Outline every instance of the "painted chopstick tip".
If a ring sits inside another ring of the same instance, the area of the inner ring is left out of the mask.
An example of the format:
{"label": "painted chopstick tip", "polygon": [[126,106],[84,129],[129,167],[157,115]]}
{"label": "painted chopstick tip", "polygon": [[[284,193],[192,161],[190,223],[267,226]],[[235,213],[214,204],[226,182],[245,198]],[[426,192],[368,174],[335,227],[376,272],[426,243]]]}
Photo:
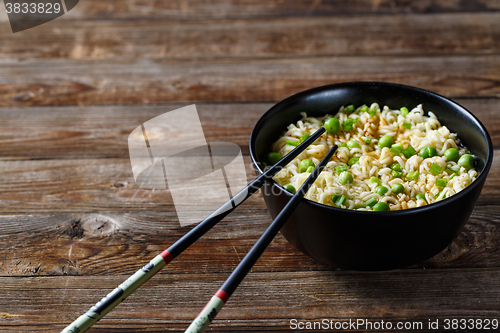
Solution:
{"label": "painted chopstick tip", "polygon": [[221,289],[219,289],[203,309],[192,323],[184,333],[203,333],[208,327],[211,323],[227,301],[229,299],[230,295]]}

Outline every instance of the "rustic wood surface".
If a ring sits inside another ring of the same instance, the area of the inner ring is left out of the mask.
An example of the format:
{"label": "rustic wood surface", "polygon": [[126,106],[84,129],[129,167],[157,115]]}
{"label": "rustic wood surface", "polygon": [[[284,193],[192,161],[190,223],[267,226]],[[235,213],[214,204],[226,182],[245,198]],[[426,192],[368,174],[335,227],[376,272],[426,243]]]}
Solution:
{"label": "rustic wood surface", "polygon": [[[493,0],[459,1],[354,0],[268,1],[244,0],[102,1],[82,0],[71,12],[54,21],[13,35],[4,10],[0,5],[0,332],[58,332],[189,229],[180,227],[169,192],[141,190],[135,185],[128,156],[127,137],[136,126],[160,114],[196,102],[207,141],[232,141],[242,147],[248,180],[254,177],[248,150],[249,133],[260,116],[276,102],[299,91],[329,83],[360,80],[396,82],[420,87],[448,96],[473,112],[486,126],[492,138],[495,151],[493,165],[477,205],[467,225],[453,243],[434,258],[404,269],[376,272],[345,271],[323,265],[296,250],[279,234],[210,327],[211,332],[249,332],[292,331],[289,320],[344,322],[357,319],[416,323],[455,318],[500,320],[500,32],[500,2]],[[260,193],[256,194],[92,328],[88,332],[183,332],[208,300],[272,221]]]}

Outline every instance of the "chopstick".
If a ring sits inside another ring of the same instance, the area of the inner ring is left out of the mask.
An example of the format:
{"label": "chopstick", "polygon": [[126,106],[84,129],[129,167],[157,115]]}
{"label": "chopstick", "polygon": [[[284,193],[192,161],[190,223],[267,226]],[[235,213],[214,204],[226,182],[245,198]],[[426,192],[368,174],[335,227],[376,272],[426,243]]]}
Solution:
{"label": "chopstick", "polygon": [[300,201],[309,189],[335,152],[338,147],[334,145],[292,198],[285,206],[263,234],[228,278],[184,333],[202,333],[204,332],[244,278],[288,219]]}
{"label": "chopstick", "polygon": [[265,181],[269,180],[279,171],[290,162],[325,132],[323,126],[312,135],[248,185],[187,233],[168,248],[152,259],[149,263],[139,270],[86,312],[65,328],[61,333],[82,333],[86,331],[137,289],[202,236],[244,201],[259,189],[263,185]]}

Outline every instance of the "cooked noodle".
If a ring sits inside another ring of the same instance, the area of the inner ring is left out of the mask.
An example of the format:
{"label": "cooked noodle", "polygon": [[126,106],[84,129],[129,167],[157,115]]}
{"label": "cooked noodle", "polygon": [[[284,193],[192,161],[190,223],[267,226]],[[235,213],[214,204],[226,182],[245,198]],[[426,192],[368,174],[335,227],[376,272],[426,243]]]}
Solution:
{"label": "cooked noodle", "polygon": [[[347,200],[337,206],[341,208],[365,210],[371,211],[373,208],[364,204],[373,197],[378,202],[385,202],[393,210],[397,210],[418,207],[437,202],[457,193],[472,183],[477,178],[477,172],[474,167],[469,169],[458,165],[456,161],[449,160],[443,155],[448,148],[456,148],[461,156],[469,153],[466,148],[460,145],[456,134],[450,132],[446,126],[442,126],[435,115],[431,111],[425,116],[421,104],[405,115],[399,110],[390,110],[386,105],[382,111],[377,103],[368,106],[359,107],[351,113],[343,106],[335,116],[341,125],[348,119],[354,119],[354,127],[350,130],[344,130],[343,125],[336,134],[325,133],[283,169],[275,175],[274,180],[281,185],[291,184],[297,190],[311,173],[298,170],[301,160],[310,159],[317,165],[332,146],[337,143],[339,149],[307,193],[305,198],[327,205],[336,206],[331,199],[343,195]],[[332,115],[327,115],[321,118],[309,117],[301,112],[302,119],[288,126],[287,130],[271,147],[272,151],[284,156],[296,147],[287,143],[293,141],[297,142],[306,134],[314,134]],[[401,143],[404,149],[411,145],[417,153],[408,157],[397,151],[391,152],[390,146],[381,148],[378,144],[380,138],[386,134],[393,138],[394,144]],[[344,166],[353,177],[352,183],[342,184],[339,180],[339,171],[334,168]],[[438,155],[424,159],[419,154],[420,150],[430,146],[436,149]],[[397,194],[391,192],[391,187],[397,183],[403,184],[404,190]],[[384,194],[374,193],[375,187],[384,186],[389,190]],[[350,148],[345,145],[350,140],[357,141],[359,147]],[[359,157],[358,164],[347,165],[349,160],[354,157]],[[400,166],[400,173],[394,173],[392,167],[397,162]],[[418,171],[418,175],[414,180],[407,178],[414,171]],[[418,193],[425,194],[425,199],[416,197]],[[372,177],[377,177],[379,182],[375,181]],[[368,108],[374,115],[369,115]],[[440,187],[435,182],[438,178]],[[435,167],[440,172],[436,174]]]}

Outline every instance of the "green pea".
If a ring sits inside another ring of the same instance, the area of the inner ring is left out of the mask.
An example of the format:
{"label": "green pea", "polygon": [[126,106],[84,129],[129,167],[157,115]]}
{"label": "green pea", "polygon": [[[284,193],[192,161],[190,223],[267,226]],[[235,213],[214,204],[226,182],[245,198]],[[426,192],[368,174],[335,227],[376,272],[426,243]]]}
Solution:
{"label": "green pea", "polygon": [[424,158],[424,159],[433,157],[438,155],[437,151],[434,147],[430,146],[429,146],[422,149],[419,154],[420,157]]}
{"label": "green pea", "polygon": [[370,178],[370,182],[372,183],[375,182],[381,184],[381,180],[378,178],[373,176]]}
{"label": "green pea", "polygon": [[391,147],[394,143],[394,141],[392,137],[388,135],[385,135],[380,138],[378,143],[381,148],[387,147]]}
{"label": "green pea", "polygon": [[429,157],[433,157],[438,155],[437,151],[434,147],[430,146],[426,149],[428,149],[428,153]]}
{"label": "green pea", "polygon": [[384,186],[378,186],[374,189],[374,193],[381,195],[383,195],[388,192],[388,188]]}
{"label": "green pea", "polygon": [[294,194],[296,193],[296,189],[291,184],[287,184],[283,186],[286,190]]}
{"label": "green pea", "polygon": [[404,118],[405,117],[409,114],[409,111],[407,107],[402,107],[400,108],[401,114]]}
{"label": "green pea", "polygon": [[314,167],[312,166],[311,166],[307,168],[306,173],[312,173],[314,171]]}
{"label": "green pea", "polygon": [[273,165],[277,163],[282,158],[280,154],[278,153],[272,152],[267,155],[267,160],[269,165]]}
{"label": "green pea", "polygon": [[373,211],[390,211],[390,208],[388,204],[384,202],[379,202],[373,206]]}
{"label": "green pea", "polygon": [[338,119],[336,118],[330,118],[325,122],[324,126],[325,130],[329,133],[334,133],[338,132],[340,127],[340,123]]}
{"label": "green pea", "polygon": [[348,160],[348,165],[351,166],[355,164],[359,163],[359,158],[361,157],[353,157]]}
{"label": "green pea", "polygon": [[361,106],[359,110],[361,112],[359,113],[368,112],[368,107],[366,105],[362,105],[364,106]]}
{"label": "green pea", "polygon": [[359,143],[354,140],[351,140],[347,142],[347,147],[350,149],[356,148],[360,148],[360,147]]}
{"label": "green pea", "polygon": [[457,161],[459,158],[459,153],[457,149],[453,148],[448,148],[444,153],[444,157],[449,161]]}
{"label": "green pea", "polygon": [[346,107],[345,106],[345,110],[349,112],[353,112],[355,109],[354,105],[350,104],[352,105],[350,105]]}
{"label": "green pea", "polygon": [[306,172],[308,168],[312,166],[314,169],[315,165],[314,162],[312,160],[308,159],[305,159],[301,161],[299,165],[299,171],[302,172]]}
{"label": "green pea", "polygon": [[343,171],[339,176],[339,182],[344,185],[352,183],[354,179],[353,178],[352,174],[347,171]]}
{"label": "green pea", "polygon": [[427,204],[427,201],[425,197],[425,194],[421,193],[419,193],[415,196],[417,200],[419,199],[423,199]]}
{"label": "green pea", "polygon": [[391,188],[392,193],[397,194],[402,193],[404,191],[404,187],[403,185],[399,183],[395,183]]}
{"label": "green pea", "polygon": [[457,163],[459,166],[464,167],[467,171],[475,166],[475,159],[470,154],[466,154],[462,156],[461,156]]}

